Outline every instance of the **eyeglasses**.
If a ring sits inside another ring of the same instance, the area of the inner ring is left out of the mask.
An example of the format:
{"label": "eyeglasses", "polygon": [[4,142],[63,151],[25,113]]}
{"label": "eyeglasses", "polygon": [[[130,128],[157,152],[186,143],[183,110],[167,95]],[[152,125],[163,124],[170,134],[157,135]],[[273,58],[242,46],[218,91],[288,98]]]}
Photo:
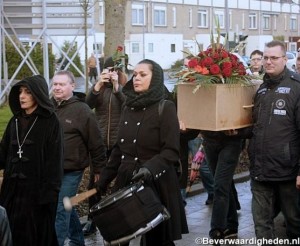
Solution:
{"label": "eyeglasses", "polygon": [[264,56],[263,59],[266,63],[270,58],[271,63],[272,62],[273,62],[277,61],[279,58],[286,57],[284,56],[278,56],[280,57],[277,56],[273,56],[267,57],[269,56]]}
{"label": "eyeglasses", "polygon": [[261,58],[252,58],[251,61],[261,61],[263,59]]}

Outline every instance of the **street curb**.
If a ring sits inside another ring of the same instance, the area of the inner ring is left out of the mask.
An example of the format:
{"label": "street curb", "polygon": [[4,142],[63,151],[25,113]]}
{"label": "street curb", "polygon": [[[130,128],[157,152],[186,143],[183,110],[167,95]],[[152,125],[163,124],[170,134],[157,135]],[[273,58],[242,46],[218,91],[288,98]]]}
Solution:
{"label": "street curb", "polygon": [[[200,182],[192,186],[190,191],[188,192],[187,197],[191,197],[199,194],[204,192],[205,191],[203,185],[201,181]],[[239,183],[247,181],[250,179],[249,171],[245,171],[240,173],[235,174],[233,178],[235,183]]]}

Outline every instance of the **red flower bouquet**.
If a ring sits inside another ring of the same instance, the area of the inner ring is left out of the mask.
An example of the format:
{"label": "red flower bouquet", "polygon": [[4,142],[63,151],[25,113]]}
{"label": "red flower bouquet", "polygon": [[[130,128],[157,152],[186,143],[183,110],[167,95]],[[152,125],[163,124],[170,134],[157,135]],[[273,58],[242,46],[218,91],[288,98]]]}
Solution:
{"label": "red flower bouquet", "polygon": [[175,77],[179,79],[179,82],[188,83],[195,83],[198,87],[202,85],[213,84],[251,84],[251,76],[246,73],[246,68],[236,55],[226,50],[223,44],[220,43],[220,32],[218,27],[217,30],[217,37],[215,42],[212,34],[211,37],[211,44],[207,50],[202,51],[196,55],[190,54],[192,53],[185,52],[189,61],[185,68],[175,74]]}
{"label": "red flower bouquet", "polygon": [[246,69],[242,62],[240,62],[237,56],[227,51],[223,46],[219,45],[213,45],[205,51],[202,51],[196,56],[189,54],[189,61],[187,67],[177,73],[176,76],[182,82],[201,84],[246,84],[252,83],[250,81],[250,76],[246,74]]}

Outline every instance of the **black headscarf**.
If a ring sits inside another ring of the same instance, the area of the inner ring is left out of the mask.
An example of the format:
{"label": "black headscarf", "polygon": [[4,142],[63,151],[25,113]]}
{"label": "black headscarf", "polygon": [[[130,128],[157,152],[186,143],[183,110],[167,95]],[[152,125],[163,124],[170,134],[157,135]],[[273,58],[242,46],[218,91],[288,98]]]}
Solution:
{"label": "black headscarf", "polygon": [[48,86],[46,81],[43,76],[39,75],[35,75],[31,77],[28,77],[16,83],[12,88],[9,95],[9,105],[14,115],[20,114],[22,111],[20,104],[19,97],[20,91],[19,93],[20,86],[26,86],[30,91],[33,97],[36,101],[38,105],[39,110],[38,110],[40,114],[42,114],[45,116],[50,116],[54,111],[54,107],[52,102],[49,97],[49,95]]}
{"label": "black headscarf", "polygon": [[129,107],[133,107],[136,109],[140,109],[151,105],[155,103],[160,101],[161,99],[165,98],[165,94],[164,77],[163,70],[160,65],[153,61],[148,59],[145,59],[138,63],[139,64],[148,64],[152,66],[152,76],[149,88],[148,90],[142,93],[137,93],[134,91],[133,82],[133,77],[127,82],[123,89],[123,93],[125,94],[126,98],[125,105]]}

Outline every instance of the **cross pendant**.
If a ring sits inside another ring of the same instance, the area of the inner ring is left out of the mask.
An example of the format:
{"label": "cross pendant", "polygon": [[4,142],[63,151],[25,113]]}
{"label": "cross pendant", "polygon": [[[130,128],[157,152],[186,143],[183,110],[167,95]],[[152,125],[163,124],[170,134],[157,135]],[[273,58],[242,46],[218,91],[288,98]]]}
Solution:
{"label": "cross pendant", "polygon": [[17,155],[18,153],[20,160],[22,158],[22,154],[23,152],[20,147],[18,151],[17,150]]}

